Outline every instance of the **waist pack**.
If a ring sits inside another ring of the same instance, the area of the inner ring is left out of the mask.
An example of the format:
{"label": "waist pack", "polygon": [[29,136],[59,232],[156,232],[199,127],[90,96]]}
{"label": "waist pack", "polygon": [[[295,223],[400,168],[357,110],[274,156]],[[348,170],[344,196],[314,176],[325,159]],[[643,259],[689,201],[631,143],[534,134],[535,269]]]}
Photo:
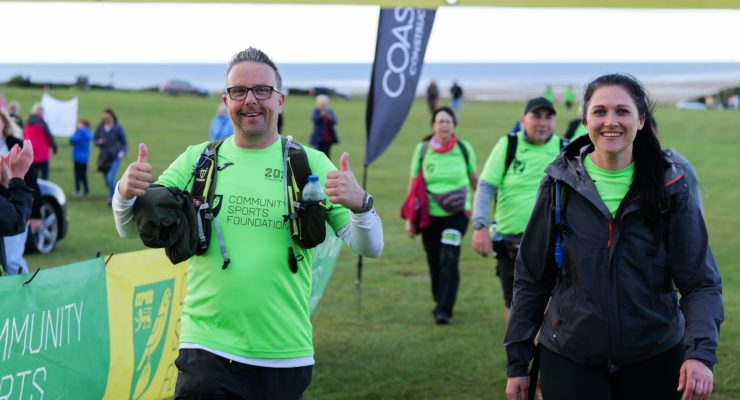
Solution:
{"label": "waist pack", "polygon": [[439,194],[431,193],[430,194],[434,201],[445,211],[456,213],[465,211],[465,204],[468,191],[467,187],[462,187],[462,188]]}

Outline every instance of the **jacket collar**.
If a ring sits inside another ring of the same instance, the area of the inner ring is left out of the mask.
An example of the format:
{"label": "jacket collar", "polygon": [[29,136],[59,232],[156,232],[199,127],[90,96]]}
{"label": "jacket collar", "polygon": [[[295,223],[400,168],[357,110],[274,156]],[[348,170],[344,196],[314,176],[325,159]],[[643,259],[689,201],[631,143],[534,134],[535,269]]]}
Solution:
{"label": "jacket collar", "polygon": [[[588,136],[582,136],[569,144],[553,163],[549,165],[545,171],[547,175],[554,179],[564,182],[604,212],[611,216],[600,197],[593,182],[586,172],[582,160],[595,149]],[[670,158],[664,157],[667,167],[664,174],[665,195],[669,197],[688,189],[681,170]],[[631,212],[638,205],[636,201],[634,205],[630,204],[623,212]]]}

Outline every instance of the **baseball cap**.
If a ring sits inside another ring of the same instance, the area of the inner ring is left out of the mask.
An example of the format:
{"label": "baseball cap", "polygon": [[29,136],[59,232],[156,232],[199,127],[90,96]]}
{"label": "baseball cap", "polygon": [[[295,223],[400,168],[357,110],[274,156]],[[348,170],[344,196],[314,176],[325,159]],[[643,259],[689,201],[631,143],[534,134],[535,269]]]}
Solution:
{"label": "baseball cap", "polygon": [[534,111],[538,109],[543,108],[550,110],[554,114],[556,114],[556,111],[553,105],[549,100],[544,97],[539,97],[531,99],[527,103],[525,109],[524,114]]}

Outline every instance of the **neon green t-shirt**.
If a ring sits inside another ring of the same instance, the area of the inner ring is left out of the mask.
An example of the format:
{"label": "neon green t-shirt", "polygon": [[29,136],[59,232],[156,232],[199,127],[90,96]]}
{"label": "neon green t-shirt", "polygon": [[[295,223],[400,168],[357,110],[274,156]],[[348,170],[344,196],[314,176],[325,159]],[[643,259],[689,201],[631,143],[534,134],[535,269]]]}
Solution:
{"label": "neon green t-shirt", "polygon": [[533,209],[540,182],[544,175],[545,168],[556,158],[560,151],[560,138],[553,134],[547,142],[541,145],[534,145],[525,141],[523,131],[518,131],[517,136],[518,142],[514,159],[505,175],[504,174],[508,140],[506,136],[502,137],[494,147],[483,168],[480,178],[498,188],[496,199],[495,218],[497,225],[497,230],[503,234],[514,235],[523,233]]}
{"label": "neon green t-shirt", "polygon": [[610,170],[604,169],[596,165],[591,159],[590,154],[584,158],[584,168],[593,181],[599,195],[606,205],[613,217],[615,216],[621,202],[627,193],[632,183],[634,175],[634,162],[625,168],[620,170]]}
{"label": "neon green t-shirt", "polygon": [[[429,193],[440,194],[470,186],[469,174],[475,172],[476,160],[474,150],[467,141],[457,138],[468,151],[468,165],[465,164],[465,159],[462,152],[457,144],[449,151],[445,153],[434,152],[429,144],[423,160],[424,172],[424,179]],[[417,144],[411,162],[410,175],[412,179],[417,176],[420,168],[419,160],[423,143]],[[439,206],[429,194],[428,196],[430,216],[445,217],[455,214],[446,211]],[[472,198],[470,189],[468,191],[465,203],[465,210],[471,210]]]}
{"label": "neon green t-shirt", "polygon": [[[223,261],[215,228],[212,232],[209,248],[204,255],[191,257],[187,274],[187,292],[184,302],[180,342],[197,344],[242,357],[275,359],[313,356],[312,329],[309,317],[309,304],[311,288],[311,267],[313,251],[301,249],[292,243],[283,216],[286,212],[282,176],[283,167],[281,139],[261,151],[238,148],[231,137],[224,142],[219,150],[214,206],[214,211],[223,231],[223,239],[231,261],[227,269],[222,269]],[[157,183],[165,186],[183,188],[187,183],[194,166],[207,143],[188,147],[161,175]],[[337,169],[323,153],[304,147],[313,174],[318,175],[322,186],[328,171]],[[335,233],[350,222],[349,211],[341,206],[335,205],[326,217]],[[298,273],[292,274],[288,263],[288,249],[292,245],[299,260]]]}

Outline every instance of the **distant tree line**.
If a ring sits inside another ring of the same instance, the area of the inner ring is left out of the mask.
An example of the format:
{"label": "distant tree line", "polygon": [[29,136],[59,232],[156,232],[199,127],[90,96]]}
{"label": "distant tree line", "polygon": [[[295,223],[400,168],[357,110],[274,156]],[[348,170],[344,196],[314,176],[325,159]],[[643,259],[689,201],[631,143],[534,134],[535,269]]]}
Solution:
{"label": "distant tree line", "polygon": [[43,88],[56,89],[68,89],[72,88],[85,90],[90,89],[99,89],[110,90],[114,89],[112,85],[90,84],[87,76],[83,75],[78,76],[76,83],[68,83],[37,82],[31,80],[30,76],[14,75],[6,82],[0,84],[10,87],[28,88],[45,89]]}

